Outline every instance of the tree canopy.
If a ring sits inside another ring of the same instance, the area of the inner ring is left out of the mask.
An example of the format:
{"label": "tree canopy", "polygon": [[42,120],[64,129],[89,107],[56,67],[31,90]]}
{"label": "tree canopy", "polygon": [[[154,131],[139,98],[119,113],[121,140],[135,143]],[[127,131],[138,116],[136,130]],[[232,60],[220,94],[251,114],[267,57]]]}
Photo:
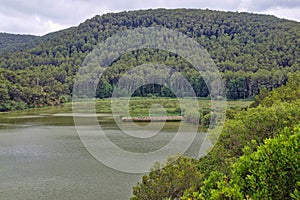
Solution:
{"label": "tree canopy", "polygon": [[[179,198],[183,200],[230,199],[236,200],[243,199],[299,199],[300,195],[300,167],[299,163],[300,155],[299,149],[300,141],[300,98],[299,87],[300,89],[299,73],[292,75],[286,85],[278,88],[270,92],[266,95],[261,94],[256,97],[259,103],[255,102],[252,107],[240,112],[236,113],[226,121],[224,127],[217,143],[205,157],[199,158],[193,167],[197,167],[197,171],[190,170],[191,177],[198,177],[196,184],[192,178],[187,180],[179,193],[183,195]],[[156,172],[156,178],[152,181],[156,184],[148,185],[141,181],[133,190],[134,199],[147,199],[149,196],[143,192],[145,188],[152,190],[154,185],[164,185],[166,181],[163,177],[167,177],[171,174],[174,176],[171,183],[176,185],[176,181],[181,179],[180,174],[185,174],[184,169],[184,164],[175,167],[183,170],[176,175],[171,163],[167,168]],[[160,199],[168,198],[175,199],[169,191],[160,192]],[[143,179],[152,179],[150,175],[146,175]],[[186,163],[192,163],[190,160]]]}
{"label": "tree canopy", "polygon": [[[75,75],[87,54],[91,52],[96,45],[116,33],[126,30],[143,27],[165,27],[182,33],[194,39],[208,51],[223,77],[229,99],[252,98],[263,88],[271,90],[285,84],[290,74],[300,70],[299,43],[300,26],[298,22],[280,19],[273,16],[245,13],[190,9],[177,9],[171,10],[163,9],[145,10],[105,14],[100,16],[98,15],[84,22],[78,26],[39,37],[19,35],[1,34],[0,39],[1,54],[0,59],[0,86],[2,95],[1,104],[1,111],[46,105],[59,104],[62,96],[69,98],[72,94],[72,89]],[[99,82],[98,90],[96,97],[103,98],[110,97],[113,89],[120,77],[132,68],[145,63],[162,64],[169,66],[186,77],[194,89],[197,96],[206,98],[209,94],[202,76],[183,58],[172,53],[156,49],[142,49],[137,51],[127,53],[121,56],[107,69]],[[175,96],[167,91],[165,86],[146,86],[142,88],[135,95],[145,96],[149,94],[161,96]]]}

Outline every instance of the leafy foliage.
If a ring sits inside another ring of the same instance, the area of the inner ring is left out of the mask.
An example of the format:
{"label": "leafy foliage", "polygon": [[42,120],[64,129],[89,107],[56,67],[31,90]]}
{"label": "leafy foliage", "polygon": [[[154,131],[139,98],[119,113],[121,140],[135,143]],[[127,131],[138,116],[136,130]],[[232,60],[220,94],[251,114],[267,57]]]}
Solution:
{"label": "leafy foliage", "polygon": [[[62,96],[68,97],[72,95],[72,90],[75,74],[86,56],[98,42],[103,41],[115,33],[120,31],[142,27],[154,27],[158,26],[173,29],[193,38],[208,51],[222,74],[227,88],[227,97],[231,99],[252,98],[259,93],[263,86],[269,90],[276,88],[286,83],[289,72],[299,71],[299,39],[300,27],[298,22],[284,20],[271,16],[244,13],[212,11],[208,10],[182,9],[168,10],[162,9],[148,10],[114,13],[94,17],[76,27],[71,28],[39,37],[8,35],[4,34],[0,35],[1,48],[4,52],[0,56],[0,73],[1,111],[48,105],[61,104]],[[182,58],[169,52],[152,49],[142,49],[134,52],[129,52],[119,57],[106,71],[99,83],[96,97],[103,98],[110,97],[112,91],[119,78],[132,68],[145,63],[164,64],[183,74],[187,78],[199,97],[207,97],[209,93],[203,78],[191,65]],[[155,85],[146,85],[138,90],[134,95],[139,96],[146,96],[151,95],[173,97],[173,93],[163,86]],[[11,41],[10,46],[4,40]],[[14,104],[19,101],[21,105]],[[20,44],[23,40],[24,44]],[[183,88],[179,88],[184,92]]]}
{"label": "leafy foliage", "polygon": [[[300,127],[299,123],[300,119],[300,96],[298,92],[300,87],[299,74],[294,73],[291,77],[286,85],[274,90],[267,94],[261,94],[255,99],[259,99],[259,104],[255,107],[247,109],[235,114],[226,122],[218,142],[206,157],[200,158],[196,166],[201,175],[200,180],[196,187],[191,187],[183,192],[181,199],[187,200],[190,199],[263,199],[299,199],[299,193],[300,168],[299,161]],[[276,94],[280,92],[280,97]]]}
{"label": "leafy foliage", "polygon": [[0,33],[0,54],[8,52],[11,52],[23,50],[31,48],[39,41],[39,37],[38,36],[28,35],[20,35],[4,33]]}
{"label": "leafy foliage", "polygon": [[300,165],[299,161],[300,157],[300,125],[293,130],[286,129],[278,136],[272,139],[265,140],[264,145],[258,147],[257,152],[249,153],[249,148],[244,148],[245,155],[241,156],[237,162],[233,165],[232,176],[232,183],[238,185],[242,193],[249,195],[253,199],[285,199],[290,198],[295,189],[297,189],[297,184],[300,180]]}
{"label": "leafy foliage", "polygon": [[169,158],[165,164],[161,165],[162,164],[157,163],[148,175],[143,176],[142,181],[138,185],[133,188],[133,195],[132,200],[142,200],[140,199],[149,200],[154,200],[168,198],[175,199],[173,198],[178,198],[183,195],[183,191],[192,187],[195,188],[199,187],[201,175],[196,166],[195,160],[189,158],[181,157],[177,159]]}
{"label": "leafy foliage", "polygon": [[219,172],[212,172],[208,178],[204,181],[200,191],[192,192],[186,191],[181,199],[184,200],[192,199],[196,200],[237,199],[270,199],[279,200],[292,198],[297,199],[299,196],[300,166],[299,162],[300,156],[299,152],[300,138],[300,126],[298,126],[292,130],[287,128],[282,131],[279,136],[265,141],[263,145],[257,147],[257,151],[252,151],[250,147],[246,146],[244,149],[244,155],[240,157],[232,166],[231,176],[230,178]]}
{"label": "leafy foliage", "polygon": [[[271,138],[275,136],[285,127],[295,127],[300,122],[300,96],[298,92],[300,87],[300,81],[298,81],[299,74],[294,74],[287,84],[287,85],[274,90],[260,101],[263,103],[255,108],[249,108],[234,115],[233,119],[228,119],[226,122],[218,142],[207,157],[201,158],[199,163],[199,167],[202,173],[207,172],[207,176],[212,170],[223,171],[226,175],[230,173],[230,165],[236,161],[237,157],[242,155],[242,149],[246,146],[250,146],[254,151],[258,145],[261,145],[266,138]],[[289,100],[282,98],[277,100],[273,99],[274,97],[273,93],[277,93],[280,92],[282,97],[289,96]],[[274,104],[270,105],[265,105],[266,100],[274,100]],[[296,88],[298,89],[291,89],[291,87]],[[264,94],[260,94],[261,97]]]}

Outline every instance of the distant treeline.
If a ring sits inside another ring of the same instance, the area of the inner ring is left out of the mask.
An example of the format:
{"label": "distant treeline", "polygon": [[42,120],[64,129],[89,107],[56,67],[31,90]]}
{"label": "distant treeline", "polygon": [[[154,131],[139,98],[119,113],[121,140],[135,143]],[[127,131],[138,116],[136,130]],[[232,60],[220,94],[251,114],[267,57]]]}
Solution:
{"label": "distant treeline", "polygon": [[[90,19],[76,27],[49,34],[41,37],[1,34],[1,41],[10,41],[1,43],[0,68],[0,111],[19,109],[38,106],[59,104],[71,98],[75,75],[88,53],[100,42],[120,31],[129,30],[140,27],[164,27],[178,31],[194,39],[208,51],[222,75],[227,89],[227,94],[228,99],[253,98],[264,87],[271,90],[285,84],[290,73],[300,70],[300,23],[281,19],[271,16],[244,13],[211,11],[207,10],[181,9],[170,10],[162,9],[135,11],[107,14]],[[150,63],[149,67],[158,64],[163,64],[169,66],[184,75],[195,90],[197,96],[202,97],[208,96],[209,92],[203,78],[188,62],[179,56],[171,53],[155,49],[143,49],[124,54],[106,70],[99,82],[96,97],[102,98],[110,97],[116,83],[128,70],[145,63]],[[149,84],[138,89],[133,95],[138,96],[145,96],[152,95],[174,97],[173,93],[164,86]],[[184,86],[178,86],[178,90],[182,90],[182,96],[185,91]],[[169,77],[176,75],[170,72]]]}

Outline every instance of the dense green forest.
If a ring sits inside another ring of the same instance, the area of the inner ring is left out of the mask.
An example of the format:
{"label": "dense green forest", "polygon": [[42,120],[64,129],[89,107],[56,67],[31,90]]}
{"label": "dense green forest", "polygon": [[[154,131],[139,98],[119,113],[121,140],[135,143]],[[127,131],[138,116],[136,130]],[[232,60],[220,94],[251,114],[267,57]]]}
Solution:
{"label": "dense green forest", "polygon": [[133,189],[133,195],[132,200],[180,199],[185,200],[211,200],[222,199],[240,200],[247,199],[251,200],[272,199],[276,200],[289,199],[300,199],[300,122],[300,73],[295,73],[290,78],[286,85],[278,88],[268,93],[265,89],[255,99],[254,103],[244,111],[233,112],[229,112],[223,129],[220,137],[217,143],[205,158],[195,159],[184,157],[175,160],[171,157],[167,162],[162,164],[156,163],[151,171],[148,175],[143,176],[142,180]]}
{"label": "dense green forest", "polygon": [[7,52],[11,52],[23,50],[27,49],[31,47],[35,47],[33,46],[38,43],[40,37],[31,35],[20,35],[4,33],[0,33],[0,54]]}
{"label": "dense green forest", "polygon": [[[228,99],[253,98],[264,87],[271,90],[285,84],[288,79],[289,74],[300,70],[299,52],[300,48],[300,23],[281,19],[272,16],[244,13],[189,9],[177,9],[173,10],[157,9],[114,13],[95,17],[86,21],[78,26],[39,37],[4,34],[0,35],[1,52],[0,59],[0,111],[3,111],[58,104],[70,100],[75,75],[87,55],[98,42],[102,41],[118,32],[139,27],[164,27],[181,32],[194,39],[209,52],[221,73],[227,89],[227,95]],[[182,73],[189,81],[195,90],[197,97],[208,97],[209,93],[202,77],[192,67],[189,63],[182,58],[169,52],[153,49],[143,49],[138,51],[125,53],[107,69],[99,82],[96,97],[103,98],[110,97],[114,86],[122,75],[131,68],[146,63],[157,63],[169,66]],[[175,96],[163,86],[146,85],[138,90],[134,95],[139,96],[153,95],[158,96]]]}
{"label": "dense green forest", "polygon": [[[104,14],[88,20],[78,26],[41,36],[19,35],[0,33],[0,111],[8,111],[48,105],[58,105],[71,99],[76,74],[86,57],[98,43],[121,31],[144,27],[163,27],[178,31],[194,39],[208,51],[222,75],[226,88],[227,99],[254,99],[253,103],[248,108],[236,109],[232,108],[227,110],[225,123],[218,141],[205,158],[195,159],[184,157],[177,159],[171,158],[165,163],[156,163],[150,173],[144,176],[140,182],[133,188],[132,200],[180,199],[184,200],[215,199],[300,199],[300,124],[300,23],[277,18],[273,16],[244,13],[189,9],[178,9],[172,10],[156,9]],[[120,78],[131,69],[142,64],[146,73],[143,75],[133,72],[124,76],[141,82],[148,75],[153,75],[151,70],[162,64],[168,66],[172,69],[167,73],[156,74],[156,76],[167,76],[176,81],[177,71],[185,76],[194,89],[197,96],[209,99],[209,90],[202,76],[183,58],[170,52],[156,49],[140,49],[120,56],[105,72],[99,81],[96,98],[106,98],[111,96],[114,88]],[[171,97],[175,96],[165,85],[147,84],[135,90],[133,96],[148,96]],[[205,125],[211,110],[205,110],[207,115],[200,116],[201,123]],[[185,86],[178,84],[177,88],[184,97]]]}

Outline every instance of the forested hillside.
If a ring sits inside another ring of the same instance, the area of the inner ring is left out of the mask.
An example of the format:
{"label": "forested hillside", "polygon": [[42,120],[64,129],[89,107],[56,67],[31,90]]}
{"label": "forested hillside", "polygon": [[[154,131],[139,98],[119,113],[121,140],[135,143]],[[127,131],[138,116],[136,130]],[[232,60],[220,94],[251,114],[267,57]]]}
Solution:
{"label": "forested hillside", "polygon": [[31,48],[35,46],[39,41],[39,37],[38,36],[28,35],[19,35],[4,33],[0,33],[0,54],[4,53],[5,52],[12,52],[19,51]]}
{"label": "forested hillside", "polygon": [[[249,199],[253,200],[270,199],[274,200],[291,199],[300,200],[300,127],[299,123],[300,119],[300,74],[296,73],[291,76],[286,85],[269,92],[264,91],[257,96],[252,106],[241,112],[236,112],[232,116],[232,110],[227,118],[218,141],[207,156],[197,159],[182,157],[175,161],[171,159],[166,163],[160,165],[156,164],[152,171],[147,175],[143,176],[142,180],[133,188],[133,193],[132,200],[180,199],[185,200],[225,200],[223,199],[240,200]],[[158,166],[164,166],[160,169]]]}
{"label": "forested hillside", "polygon": [[[263,86],[270,90],[286,83],[290,72],[300,71],[300,23],[276,18],[272,16],[244,13],[203,10],[185,9],[168,10],[164,9],[135,11],[107,14],[90,19],[76,27],[49,34],[39,38],[20,36],[4,36],[13,40],[12,46],[6,43],[1,42],[0,69],[0,111],[31,107],[57,104],[70,99],[75,74],[86,56],[97,43],[120,31],[142,27],[150,27],[157,26],[169,28],[183,33],[199,42],[209,53],[221,72],[227,87],[227,97],[231,99],[252,98],[260,91]],[[170,53],[152,49],[130,52],[122,56],[108,69],[100,82],[97,97],[110,97],[113,87],[121,76],[129,69],[146,62],[151,63],[161,63],[172,67],[181,72],[189,81],[196,91],[197,96],[204,97],[209,95],[203,80],[199,74],[193,71],[189,63],[176,55]],[[149,84],[135,93],[135,95],[144,96],[149,94],[159,96],[174,96],[162,86],[153,87]]]}

